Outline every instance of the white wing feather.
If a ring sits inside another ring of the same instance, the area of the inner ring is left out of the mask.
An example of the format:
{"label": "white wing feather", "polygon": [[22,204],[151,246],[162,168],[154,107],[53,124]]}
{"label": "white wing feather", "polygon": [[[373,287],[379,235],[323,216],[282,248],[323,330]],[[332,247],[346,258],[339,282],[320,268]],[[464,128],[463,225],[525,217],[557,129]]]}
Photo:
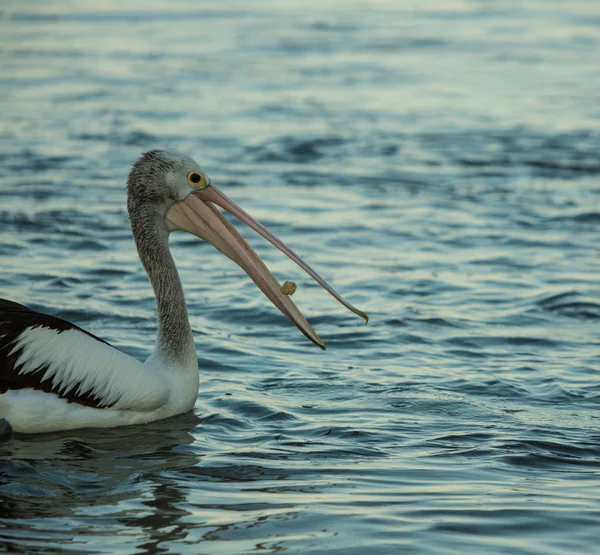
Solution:
{"label": "white wing feather", "polygon": [[167,402],[169,395],[169,388],[166,379],[148,366],[106,344],[99,341],[76,329],[66,330],[61,332],[42,326],[33,326],[28,328],[20,335],[10,354],[23,350],[17,360],[18,373],[30,373],[47,366],[43,379],[51,378],[53,386],[58,388],[62,394],[74,389],[77,393],[91,393],[97,398],[101,399],[100,406],[108,406],[113,409],[148,411],[155,410]]}

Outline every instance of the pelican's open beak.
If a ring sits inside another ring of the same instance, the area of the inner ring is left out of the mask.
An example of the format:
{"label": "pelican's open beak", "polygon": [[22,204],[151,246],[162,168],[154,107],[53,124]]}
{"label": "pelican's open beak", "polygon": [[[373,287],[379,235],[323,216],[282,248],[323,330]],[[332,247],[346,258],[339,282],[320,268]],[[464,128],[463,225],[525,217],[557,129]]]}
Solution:
{"label": "pelican's open beak", "polygon": [[170,231],[178,229],[186,231],[208,241],[220,251],[239,265],[251,278],[276,307],[294,323],[305,336],[325,350],[325,345],[290,298],[281,292],[281,286],[260,258],[239,233],[214,205],[218,205],[256,231],[294,261],[340,302],[350,310],[368,321],[368,316],[348,303],[296,254],[279,239],[232,201],[212,183],[200,190],[192,191],[184,200],[175,202],[168,210],[166,216],[166,225]]}

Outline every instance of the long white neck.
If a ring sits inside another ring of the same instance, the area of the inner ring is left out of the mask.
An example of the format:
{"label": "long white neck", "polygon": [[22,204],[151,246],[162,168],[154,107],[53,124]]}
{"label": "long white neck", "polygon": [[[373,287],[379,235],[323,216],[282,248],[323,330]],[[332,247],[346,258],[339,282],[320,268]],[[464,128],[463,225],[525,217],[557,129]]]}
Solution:
{"label": "long white neck", "polygon": [[153,358],[167,366],[185,369],[193,369],[197,372],[197,357],[187,311],[182,285],[172,256],[168,246],[168,233],[165,228],[154,226],[144,226],[143,232],[135,237],[140,258],[147,273],[154,291],[157,305],[158,327],[156,343]]}

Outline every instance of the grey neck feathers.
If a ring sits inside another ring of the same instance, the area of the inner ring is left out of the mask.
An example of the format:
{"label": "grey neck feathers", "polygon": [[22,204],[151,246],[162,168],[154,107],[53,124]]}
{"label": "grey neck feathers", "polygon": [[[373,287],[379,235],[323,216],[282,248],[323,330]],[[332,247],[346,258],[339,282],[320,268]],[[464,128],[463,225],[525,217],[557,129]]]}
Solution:
{"label": "grey neck feathers", "polygon": [[154,356],[164,363],[172,363],[181,368],[197,367],[197,360],[192,332],[189,322],[182,285],[173,259],[168,246],[168,233],[164,225],[160,225],[158,213],[145,214],[142,222],[132,220],[132,227],[139,255],[149,278],[155,294],[158,318],[158,331]]}

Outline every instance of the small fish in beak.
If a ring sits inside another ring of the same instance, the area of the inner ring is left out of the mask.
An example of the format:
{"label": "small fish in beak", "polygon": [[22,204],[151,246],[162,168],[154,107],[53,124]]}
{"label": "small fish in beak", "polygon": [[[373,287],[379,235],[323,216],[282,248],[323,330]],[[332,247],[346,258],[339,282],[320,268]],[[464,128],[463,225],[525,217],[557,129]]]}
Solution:
{"label": "small fish in beak", "polygon": [[296,283],[289,281],[285,281],[282,287],[281,286],[281,291],[284,295],[289,296],[291,296],[296,292],[297,288]]}

